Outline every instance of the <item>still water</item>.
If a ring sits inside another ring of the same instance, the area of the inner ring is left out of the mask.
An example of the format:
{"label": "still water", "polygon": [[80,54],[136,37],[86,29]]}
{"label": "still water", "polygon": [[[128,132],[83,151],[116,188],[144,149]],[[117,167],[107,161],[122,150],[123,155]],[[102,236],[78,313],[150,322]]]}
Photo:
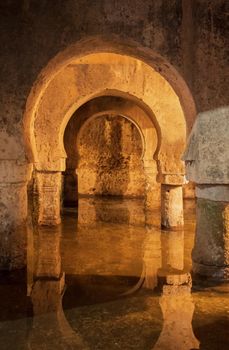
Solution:
{"label": "still water", "polygon": [[66,208],[63,212],[62,224],[56,228],[40,228],[31,226],[28,232],[28,267],[26,275],[23,271],[9,274],[2,274],[0,280],[0,349],[42,349],[101,349],[144,350],[157,349],[170,350],[209,349],[229,349],[229,284],[211,283],[191,275],[191,251],[194,243],[195,221],[195,202],[190,200],[185,202],[185,225],[183,230],[171,231],[164,231],[159,228],[160,214],[158,210],[145,214],[142,200],[80,199],[78,209]]}

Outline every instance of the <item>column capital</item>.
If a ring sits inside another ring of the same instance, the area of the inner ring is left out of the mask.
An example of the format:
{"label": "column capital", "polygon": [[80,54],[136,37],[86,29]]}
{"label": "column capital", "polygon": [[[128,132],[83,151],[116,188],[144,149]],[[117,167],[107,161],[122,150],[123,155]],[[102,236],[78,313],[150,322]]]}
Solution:
{"label": "column capital", "polygon": [[159,175],[159,178],[161,183],[167,185],[165,184],[172,185],[177,185],[179,186],[184,184],[185,182],[185,178],[184,174],[175,174],[163,173]]}

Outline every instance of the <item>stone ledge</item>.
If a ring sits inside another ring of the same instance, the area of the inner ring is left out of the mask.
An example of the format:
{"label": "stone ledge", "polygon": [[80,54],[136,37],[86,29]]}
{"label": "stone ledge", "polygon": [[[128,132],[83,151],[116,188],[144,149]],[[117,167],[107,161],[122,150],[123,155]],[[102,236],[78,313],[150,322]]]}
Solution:
{"label": "stone ledge", "polygon": [[175,185],[179,186],[184,184],[185,183],[185,179],[184,174],[160,174],[160,181],[162,184]]}

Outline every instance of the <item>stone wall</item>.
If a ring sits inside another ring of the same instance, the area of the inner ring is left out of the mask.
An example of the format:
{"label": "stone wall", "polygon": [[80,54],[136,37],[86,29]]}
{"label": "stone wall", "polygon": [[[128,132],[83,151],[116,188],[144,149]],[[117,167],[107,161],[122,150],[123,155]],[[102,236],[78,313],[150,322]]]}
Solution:
{"label": "stone wall", "polygon": [[64,173],[64,205],[69,206],[73,206],[77,205],[77,194],[90,195],[96,194],[101,195],[112,195],[135,197],[144,196],[146,187],[145,180],[145,169],[142,167],[151,165],[152,161],[147,161],[153,158],[157,148],[158,142],[158,136],[154,125],[149,116],[146,112],[132,101],[116,96],[101,96],[89,101],[78,109],[73,115],[66,127],[64,137],[64,145],[67,156],[66,163],[66,170]]}
{"label": "stone wall", "polygon": [[79,159],[77,172],[78,174],[78,188],[79,194],[88,195],[96,195],[135,196],[144,196],[145,188],[145,180],[142,156],[143,148],[141,137],[136,127],[129,121],[121,116],[113,116],[106,115],[96,118],[87,124],[87,126],[80,134],[78,142],[78,149]]}
{"label": "stone wall", "polygon": [[198,113],[227,104],[227,93],[226,70],[227,56],[226,52],[228,45],[226,34],[227,13],[228,1],[224,0],[170,0],[142,1],[136,0],[126,1],[118,0],[114,2],[107,0],[92,1],[88,0],[49,1],[45,0],[39,1],[7,0],[0,3],[0,38],[2,48],[0,58],[0,74],[1,78],[0,95],[0,125],[1,131],[0,159],[4,159],[6,155],[11,158],[24,158],[22,117],[29,92],[39,73],[56,54],[74,42],[89,36],[107,35],[112,42],[112,35],[116,35],[121,40],[132,40],[159,53],[170,61],[183,76],[190,87],[197,104]]}

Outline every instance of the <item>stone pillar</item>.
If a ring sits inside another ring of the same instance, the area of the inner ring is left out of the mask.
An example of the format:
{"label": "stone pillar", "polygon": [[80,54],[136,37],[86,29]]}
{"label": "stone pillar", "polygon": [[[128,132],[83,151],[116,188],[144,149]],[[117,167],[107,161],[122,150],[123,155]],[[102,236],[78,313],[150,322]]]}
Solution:
{"label": "stone pillar", "polygon": [[38,224],[43,225],[47,225],[51,226],[54,225],[58,225],[61,221],[60,215],[60,211],[61,203],[60,205],[61,187],[61,171],[51,172],[47,172],[37,171],[35,175],[35,191],[37,191],[38,203],[37,207],[38,213]]}
{"label": "stone pillar", "polygon": [[186,151],[183,157],[186,164],[186,175],[187,179],[196,183],[197,211],[196,236],[192,255],[193,263],[193,271],[197,274],[217,280],[229,280],[229,174],[228,169],[229,157],[229,109],[225,107],[205,112],[198,115],[190,136]]}
{"label": "stone pillar", "polygon": [[183,226],[184,222],[183,215],[183,198],[182,185],[181,185],[162,184],[161,193],[161,223],[162,227],[168,228]]}
{"label": "stone pillar", "polygon": [[193,272],[197,274],[204,275],[219,280],[229,279],[229,186],[203,186],[199,185],[196,190],[197,196],[197,206],[196,210],[197,214],[197,218],[195,242],[192,254],[193,264]]}
{"label": "stone pillar", "polygon": [[23,268],[26,264],[26,253],[27,231],[27,184],[31,174],[31,166],[27,164],[18,164],[16,160],[1,160],[0,165],[0,269],[18,269]]}

